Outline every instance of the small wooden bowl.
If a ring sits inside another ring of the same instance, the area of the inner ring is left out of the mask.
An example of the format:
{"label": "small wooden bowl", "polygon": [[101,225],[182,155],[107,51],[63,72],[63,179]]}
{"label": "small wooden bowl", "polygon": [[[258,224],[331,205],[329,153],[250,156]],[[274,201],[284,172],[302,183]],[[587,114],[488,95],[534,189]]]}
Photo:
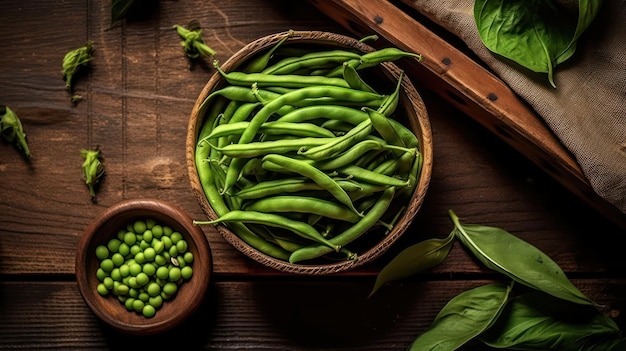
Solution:
{"label": "small wooden bowl", "polygon": [[[98,215],[86,228],[79,242],[75,263],[75,269],[78,286],[85,302],[100,319],[117,330],[131,334],[145,335],[158,333],[170,329],[187,319],[200,305],[206,294],[212,272],[212,257],[209,245],[203,231],[192,223],[192,219],[180,208],[159,200],[149,199],[126,200],[113,206]],[[95,250],[98,245],[105,244],[117,235],[117,232],[136,220],[144,220],[151,218],[162,225],[166,225],[181,233],[188,244],[188,249],[194,256],[193,267],[193,276],[182,284],[173,298],[165,301],[154,317],[147,318],[140,314],[129,311],[114,295],[101,296],[96,289],[100,282],[96,276],[100,261],[95,255]]]}
{"label": "small wooden bowl", "polygon": [[[395,119],[408,126],[420,141],[419,148],[423,158],[423,164],[420,177],[410,201],[406,204],[406,209],[392,230],[379,241],[366,250],[358,253],[358,260],[344,260],[319,264],[291,263],[271,257],[253,248],[241,239],[226,226],[220,225],[216,227],[226,241],[247,256],[266,266],[284,272],[311,275],[331,274],[350,270],[370,262],[382,254],[406,231],[422,204],[430,181],[432,168],[432,133],[426,109],[420,96],[408,77],[404,74],[401,84],[401,93]],[[220,74],[216,72],[209,80],[201,92],[191,113],[186,144],[186,153],[188,172],[192,189],[204,212],[210,220],[218,218],[206,197],[199,176],[195,161],[195,154],[198,136],[203,125],[204,114],[210,107],[210,103],[203,106],[203,102],[209,94],[223,87],[227,84]],[[323,49],[345,49],[360,53],[373,52],[374,48],[356,39],[333,33],[317,31],[294,31],[281,46],[312,47]],[[250,59],[271,48],[291,33],[283,32],[260,38],[248,44],[219,66],[226,72],[232,71],[244,66]],[[381,64],[374,74],[376,84],[374,88],[389,92],[396,86],[402,71],[395,63],[386,62]]]}

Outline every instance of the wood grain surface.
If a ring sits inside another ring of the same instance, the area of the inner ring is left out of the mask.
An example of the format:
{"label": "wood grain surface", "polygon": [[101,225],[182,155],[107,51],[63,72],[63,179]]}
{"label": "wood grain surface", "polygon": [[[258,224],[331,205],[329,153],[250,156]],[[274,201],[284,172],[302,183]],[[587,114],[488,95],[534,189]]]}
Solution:
{"label": "wood grain surface", "polygon": [[[307,2],[234,0],[230,1],[188,1],[162,0],[142,10],[140,16],[110,25],[110,1],[76,0],[0,1],[0,103],[11,107],[22,120],[33,156],[29,163],[8,143],[0,144],[0,349],[118,349],[132,339],[102,325],[81,298],[74,279],[74,259],[79,238],[91,219],[108,207],[127,198],[159,198],[184,208],[192,218],[205,218],[187,179],[185,144],[189,117],[196,98],[214,71],[208,62],[190,62],[184,55],[172,26],[199,19],[206,42],[219,53],[216,58],[223,61],[250,41],[269,34],[289,30],[324,30],[353,35]],[[175,347],[181,338],[196,349],[337,350],[405,350],[412,340],[427,327],[445,302],[461,291],[501,277],[485,270],[457,242],[445,262],[428,273],[384,288],[372,300],[365,299],[380,268],[405,246],[427,238],[446,236],[453,227],[446,212],[452,208],[463,222],[501,227],[538,247],[552,257],[585,293],[605,304],[605,312],[613,314],[622,329],[626,323],[619,313],[626,305],[626,260],[619,244],[626,233],[524,156],[424,84],[419,76],[411,76],[427,107],[433,128],[434,160],[432,179],[424,204],[406,235],[380,259],[355,271],[331,277],[302,278],[264,268],[235,250],[211,227],[203,227],[212,249],[215,275],[205,303],[194,318],[179,329],[158,337],[141,339],[142,345]],[[84,98],[73,106],[61,76],[61,62],[65,53],[90,41],[94,41],[94,58],[88,70],[76,81],[75,92]],[[92,203],[80,172],[80,148],[101,148],[107,173],[98,191],[98,203]],[[468,347],[468,351],[481,349],[481,344]]]}

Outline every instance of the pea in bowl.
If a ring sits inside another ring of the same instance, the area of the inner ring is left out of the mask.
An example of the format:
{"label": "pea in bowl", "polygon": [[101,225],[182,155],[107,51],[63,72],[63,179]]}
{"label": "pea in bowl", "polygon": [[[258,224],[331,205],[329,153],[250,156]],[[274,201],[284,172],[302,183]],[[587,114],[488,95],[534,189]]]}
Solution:
{"label": "pea in bowl", "polygon": [[394,61],[419,55],[392,48],[376,50],[360,40],[333,33],[310,31],[289,31],[264,37],[249,43],[223,63],[215,62],[216,71],[200,94],[191,114],[186,144],[188,172],[192,189],[208,220],[196,220],[197,225],[214,225],[226,240],[245,255],[269,267],[285,272],[301,274],[328,274],[349,270],[374,260],[387,250],[409,227],[424,199],[431,176],[432,162],[432,145],[430,124],[424,104],[414,86]]}
{"label": "pea in bowl", "polygon": [[180,207],[155,199],[124,200],[100,213],[88,226],[80,239],[75,260],[76,279],[83,299],[96,316],[114,329],[131,334],[147,335],[161,332],[177,326],[193,314],[201,304],[207,292],[212,270],[212,257],[209,245],[204,233]]}

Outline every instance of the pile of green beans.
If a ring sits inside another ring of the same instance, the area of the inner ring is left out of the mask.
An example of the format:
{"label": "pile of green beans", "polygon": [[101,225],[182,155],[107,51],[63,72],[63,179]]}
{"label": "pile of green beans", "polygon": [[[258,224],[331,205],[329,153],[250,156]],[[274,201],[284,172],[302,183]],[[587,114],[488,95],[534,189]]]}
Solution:
{"label": "pile of green beans", "polygon": [[103,296],[113,295],[125,306],[128,311],[139,313],[148,318],[154,317],[157,310],[161,308],[164,302],[171,299],[176,295],[181,284],[191,279],[193,272],[192,265],[194,258],[193,253],[188,250],[188,244],[180,232],[174,230],[168,226],[160,224],[152,219],[134,221],[118,232],[116,237],[112,238],[106,243],[96,247],[95,254],[100,263],[96,276],[100,282],[97,286],[98,293]]}
{"label": "pile of green beans", "polygon": [[[387,48],[363,54],[342,49],[288,47],[281,42],[240,69],[224,72],[216,61],[214,65],[226,83],[211,93],[201,105],[203,120],[197,140],[195,162],[200,181],[207,199],[218,218],[210,221],[194,221],[195,224],[225,224],[244,241],[261,252],[278,259],[294,263],[311,263],[332,260],[358,259],[359,251],[372,246],[391,230],[409,201],[419,178],[422,162],[418,140],[414,133],[396,120],[395,115],[401,92],[402,73],[396,85],[383,94],[377,91],[367,80],[374,76],[365,74],[370,67],[409,56],[420,56],[393,48]],[[375,230],[383,235],[374,235]]]}

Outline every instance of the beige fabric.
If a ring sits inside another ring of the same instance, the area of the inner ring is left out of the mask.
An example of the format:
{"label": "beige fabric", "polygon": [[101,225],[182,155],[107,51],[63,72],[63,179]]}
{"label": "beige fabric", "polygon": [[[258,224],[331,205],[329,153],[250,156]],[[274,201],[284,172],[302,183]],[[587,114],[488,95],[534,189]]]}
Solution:
{"label": "beige fabric", "polygon": [[438,1],[416,0],[411,2],[412,6],[435,21],[460,38],[505,82],[521,97],[532,106],[575,157],[597,193],[626,214],[626,24],[626,1],[605,0],[599,14],[592,25],[580,39],[575,56],[555,69],[556,90],[547,84],[547,75],[523,72],[506,63],[487,50],[481,41],[476,28],[473,15],[473,0],[442,0]]}

